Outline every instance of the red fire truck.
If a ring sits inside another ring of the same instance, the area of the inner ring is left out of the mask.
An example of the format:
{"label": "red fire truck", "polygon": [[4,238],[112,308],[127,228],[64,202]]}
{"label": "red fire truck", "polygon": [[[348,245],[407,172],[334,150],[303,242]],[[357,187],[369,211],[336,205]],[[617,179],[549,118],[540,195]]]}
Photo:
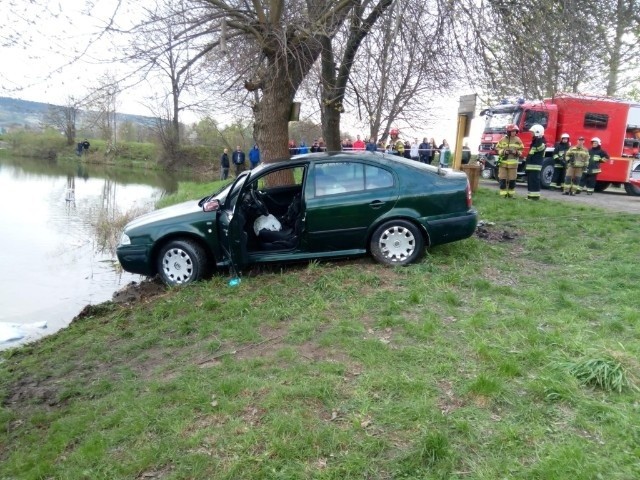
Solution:
{"label": "red fire truck", "polygon": [[505,127],[509,124],[517,124],[520,129],[519,135],[525,146],[522,160],[518,168],[518,180],[526,179],[525,160],[533,136],[529,130],[534,124],[541,124],[545,129],[544,137],[547,141],[547,148],[541,172],[541,181],[543,188],[548,188],[552,178],[553,166],[552,152],[562,133],[569,133],[571,144],[575,144],[579,136],[584,136],[587,149],[591,146],[590,139],[594,137],[600,138],[603,149],[609,153],[611,159],[601,165],[602,172],[597,177],[596,191],[603,191],[611,185],[623,186],[629,195],[640,196],[640,104],[611,98],[571,94],[560,94],[553,98],[540,101],[526,101],[520,100],[514,103],[504,102],[481,112],[487,117],[479,149],[479,159],[486,165],[481,175],[485,178],[497,177],[496,161],[497,157],[496,144],[506,133]]}

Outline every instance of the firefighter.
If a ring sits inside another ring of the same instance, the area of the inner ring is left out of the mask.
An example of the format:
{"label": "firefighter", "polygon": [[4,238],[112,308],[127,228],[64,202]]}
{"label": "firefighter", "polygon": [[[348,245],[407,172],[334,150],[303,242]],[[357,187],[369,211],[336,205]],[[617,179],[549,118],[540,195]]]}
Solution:
{"label": "firefighter", "polygon": [[496,147],[498,154],[498,159],[497,163],[498,167],[499,191],[500,196],[504,198],[515,198],[515,189],[518,163],[524,146],[520,138],[518,137],[519,129],[516,124],[510,124],[506,126],[506,135],[497,143]]}
{"label": "firefighter", "polygon": [[540,175],[544,158],[544,153],[546,149],[546,141],[544,137],[544,127],[538,123],[529,128],[533,135],[532,141],[526,161],[526,169],[528,188],[527,200],[539,200],[540,196],[541,180]]}
{"label": "firefighter", "polygon": [[390,140],[389,147],[393,154],[400,156],[404,156],[404,151],[405,149],[404,144],[399,138],[399,130],[396,128],[392,128],[390,131]]}
{"label": "firefighter", "polygon": [[567,170],[564,185],[564,195],[576,195],[581,193],[580,182],[584,168],[588,164],[589,153],[587,149],[584,145],[584,137],[580,136],[578,139],[578,145],[570,147],[566,154],[567,164]]}
{"label": "firefighter", "polygon": [[553,154],[554,164],[554,169],[552,179],[550,186],[551,189],[562,189],[565,178],[566,168],[567,168],[566,155],[567,152],[571,146],[569,141],[570,137],[568,133],[563,133],[561,136],[561,140],[555,146]]}
{"label": "firefighter", "polygon": [[600,164],[610,158],[607,152],[602,149],[600,138],[594,136],[591,140],[592,147],[588,150],[588,163],[581,179],[581,187],[586,187],[586,191],[587,195],[592,195],[594,191],[598,173],[601,172]]}

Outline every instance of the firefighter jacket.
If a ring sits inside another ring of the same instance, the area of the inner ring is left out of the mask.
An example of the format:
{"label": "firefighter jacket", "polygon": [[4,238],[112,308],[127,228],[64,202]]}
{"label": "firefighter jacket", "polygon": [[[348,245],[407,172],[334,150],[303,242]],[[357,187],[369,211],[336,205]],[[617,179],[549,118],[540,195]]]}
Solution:
{"label": "firefighter jacket", "polygon": [[544,153],[546,149],[546,141],[544,137],[533,137],[531,145],[530,150],[528,154],[526,166],[527,171],[531,170],[535,170],[539,171],[542,169],[542,165],[544,157]]}
{"label": "firefighter jacket", "polygon": [[588,162],[589,156],[589,152],[584,146],[582,147],[576,145],[572,147],[567,151],[566,156],[568,164],[572,165],[577,168],[581,168],[586,166]]}
{"label": "firefighter jacket", "polygon": [[596,174],[601,172],[600,163],[604,162],[610,158],[607,152],[603,150],[599,145],[598,147],[592,148],[588,151],[589,156],[587,169],[586,173],[591,174]]}
{"label": "firefighter jacket", "polygon": [[566,156],[567,152],[570,148],[570,143],[561,141],[556,144],[553,152],[554,166],[560,168],[566,167]]}
{"label": "firefighter jacket", "polygon": [[388,148],[391,149],[392,153],[397,155],[402,156],[404,155],[404,149],[405,151],[404,143],[398,138],[395,139],[391,138],[389,143]]}
{"label": "firefighter jacket", "polygon": [[513,165],[517,165],[520,156],[521,156],[524,146],[521,140],[518,136],[511,137],[507,134],[497,143],[496,148],[498,155],[498,163],[504,166]]}

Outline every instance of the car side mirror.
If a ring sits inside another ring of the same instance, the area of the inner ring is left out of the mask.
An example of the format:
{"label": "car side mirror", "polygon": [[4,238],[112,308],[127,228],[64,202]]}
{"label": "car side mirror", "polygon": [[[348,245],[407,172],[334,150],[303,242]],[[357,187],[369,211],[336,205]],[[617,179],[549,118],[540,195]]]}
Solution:
{"label": "car side mirror", "polygon": [[203,205],[203,211],[206,212],[211,212],[218,211],[220,208],[220,204],[219,200],[215,199],[213,199],[206,201]]}

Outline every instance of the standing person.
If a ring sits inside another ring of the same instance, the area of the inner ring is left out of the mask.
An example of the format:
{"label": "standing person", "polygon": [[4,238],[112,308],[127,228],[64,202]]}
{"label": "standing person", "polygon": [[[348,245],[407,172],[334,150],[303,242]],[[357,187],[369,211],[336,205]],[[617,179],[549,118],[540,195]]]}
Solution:
{"label": "standing person", "polygon": [[319,152],[323,152],[326,151],[326,146],[324,141],[322,137],[321,136],[318,140],[318,150]]}
{"label": "standing person", "polygon": [[378,147],[377,146],[376,140],[375,137],[370,137],[366,144],[366,147],[365,147],[367,151],[376,152]]}
{"label": "standing person", "polygon": [[432,136],[430,140],[431,148],[431,155],[429,160],[429,164],[433,164],[432,163],[434,159],[435,161],[436,155],[438,152],[438,147],[434,138]]}
{"label": "standing person", "polygon": [[296,155],[298,153],[298,149],[296,145],[296,142],[292,139],[291,138],[288,144],[289,152],[290,156]]}
{"label": "standing person", "polygon": [[305,141],[303,140],[300,144],[298,151],[299,154],[305,154],[309,153],[309,147],[307,146]]}
{"label": "standing person", "polygon": [[518,136],[519,130],[518,126],[514,124],[510,124],[506,126],[506,135],[497,143],[496,147],[498,154],[498,163],[499,195],[504,198],[515,198],[515,190],[518,165],[524,146],[521,140]]}
{"label": "standing person", "polygon": [[584,145],[584,137],[580,136],[578,139],[578,143],[576,146],[570,147],[566,154],[567,162],[567,169],[564,186],[564,195],[573,195],[580,194],[581,192],[580,182],[584,168],[588,164],[589,156],[589,152]]}
{"label": "standing person", "polygon": [[257,144],[254,144],[253,148],[249,151],[250,169],[253,170],[260,162],[260,152]]}
{"label": "standing person", "polygon": [[396,128],[392,128],[390,131],[390,141],[388,146],[388,150],[392,153],[399,156],[404,156],[404,144],[399,138],[399,130]]}
{"label": "standing person", "polygon": [[235,172],[236,178],[242,172],[244,171],[245,167],[245,153],[242,151],[241,146],[238,145],[236,149],[232,155],[232,161],[235,166]]}
{"label": "standing person", "polygon": [[414,141],[410,144],[410,157],[412,160],[419,161],[420,159],[420,155],[418,139],[414,137]]}
{"label": "standing person", "polygon": [[526,170],[528,186],[527,200],[539,200],[541,196],[540,192],[541,184],[541,180],[540,175],[544,158],[544,153],[546,149],[546,140],[544,137],[544,127],[539,124],[534,124],[529,131],[533,133],[532,141],[526,161]]}
{"label": "standing person", "polygon": [[422,143],[418,146],[419,154],[419,161],[422,163],[430,163],[430,157],[431,147],[426,137],[424,137]]}
{"label": "standing person", "polygon": [[221,156],[220,164],[221,166],[221,180],[226,180],[228,177],[229,173],[230,163],[228,153],[228,149],[224,147],[223,153]]}
{"label": "standing person", "polygon": [[563,133],[561,136],[561,140],[555,146],[553,154],[554,164],[554,169],[552,179],[550,186],[551,189],[561,189],[564,183],[567,165],[566,158],[567,152],[571,146],[569,141],[570,137],[568,133]]}
{"label": "standing person", "polygon": [[461,155],[461,164],[469,164],[469,163],[471,159],[471,151],[467,143],[465,143],[462,148]]}
{"label": "standing person", "polygon": [[441,168],[448,168],[451,155],[451,151],[447,140],[444,138],[442,143],[438,149],[440,151],[439,164]]}
{"label": "standing person", "polygon": [[85,138],[82,143],[82,144],[84,155],[87,155],[90,147],[90,142]]}
{"label": "standing person", "polygon": [[316,153],[320,151],[318,140],[316,138],[313,143],[310,149],[311,154],[312,153]]}
{"label": "standing person", "polygon": [[593,137],[591,140],[592,147],[588,150],[589,157],[587,166],[581,180],[581,187],[585,186],[587,195],[592,195],[594,191],[598,174],[601,172],[600,164],[610,158],[607,152],[602,149],[601,144],[601,140],[597,137]]}
{"label": "standing person", "polygon": [[411,145],[409,141],[407,139],[404,143],[404,157],[408,159],[411,159],[410,151],[411,147]]}
{"label": "standing person", "polygon": [[356,140],[353,144],[353,150],[358,151],[366,150],[365,149],[365,144],[363,140],[362,142],[360,135],[357,135],[357,139]]}

